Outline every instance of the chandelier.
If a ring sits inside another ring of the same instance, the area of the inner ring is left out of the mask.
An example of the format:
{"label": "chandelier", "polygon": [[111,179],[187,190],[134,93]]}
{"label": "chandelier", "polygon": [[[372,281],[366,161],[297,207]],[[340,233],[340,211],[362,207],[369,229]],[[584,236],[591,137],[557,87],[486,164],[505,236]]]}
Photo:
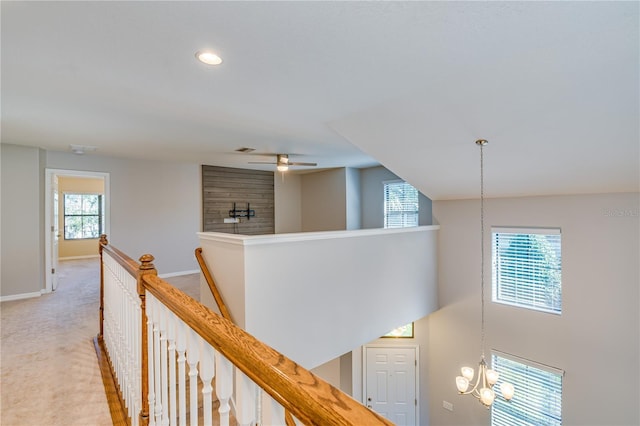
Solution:
{"label": "chandelier", "polygon": [[[483,147],[488,143],[485,139],[480,139],[475,142],[480,148],[480,166],[481,232],[481,344],[481,358],[478,367],[478,374],[474,385],[469,389],[471,383],[475,375],[474,369],[466,366],[461,368],[461,376],[456,376],[456,385],[460,395],[472,395],[478,399],[485,407],[489,408],[493,404],[496,395],[493,389],[499,377],[499,373],[489,368],[485,360],[484,348],[485,344],[484,294],[484,180]],[[505,400],[510,401],[514,394],[514,386],[508,382],[503,382],[500,387],[502,395]]]}

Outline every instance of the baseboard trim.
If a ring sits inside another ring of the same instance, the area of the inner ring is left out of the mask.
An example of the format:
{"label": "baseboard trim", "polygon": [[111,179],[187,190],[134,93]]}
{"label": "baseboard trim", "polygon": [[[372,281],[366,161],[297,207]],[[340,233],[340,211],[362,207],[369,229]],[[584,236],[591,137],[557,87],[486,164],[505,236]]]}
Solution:
{"label": "baseboard trim", "polygon": [[176,272],[172,273],[160,274],[158,276],[163,279],[165,278],[169,278],[178,276],[187,275],[198,273],[200,273],[200,270],[196,269],[197,270],[192,270]]}
{"label": "baseboard trim", "polygon": [[93,258],[99,258],[99,254],[95,254],[97,255],[89,255],[75,256],[61,257],[60,256],[58,260],[62,261],[69,260],[90,259]]}
{"label": "baseboard trim", "polygon": [[0,297],[0,302],[11,301],[26,299],[37,297],[39,297],[43,294],[42,291],[37,291],[39,292],[26,293],[4,296]]}

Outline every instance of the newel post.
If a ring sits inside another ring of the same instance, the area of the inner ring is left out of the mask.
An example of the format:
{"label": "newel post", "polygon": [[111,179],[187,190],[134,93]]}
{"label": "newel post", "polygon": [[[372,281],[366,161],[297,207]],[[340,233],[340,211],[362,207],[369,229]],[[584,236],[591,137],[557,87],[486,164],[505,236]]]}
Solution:
{"label": "newel post", "polygon": [[103,255],[103,248],[108,245],[107,234],[101,234],[99,241],[100,270],[100,290],[99,313],[99,333],[98,337],[99,341],[103,341],[104,305],[104,278]]}
{"label": "newel post", "polygon": [[148,341],[145,287],[143,280],[144,275],[157,275],[157,271],[153,263],[154,257],[148,253],[139,258],[140,264],[137,276],[137,289],[141,304],[141,377],[141,391],[142,395],[141,406],[141,410],[139,416],[139,425],[146,426],[149,424],[149,402],[148,398],[149,392],[149,380],[148,345]]}

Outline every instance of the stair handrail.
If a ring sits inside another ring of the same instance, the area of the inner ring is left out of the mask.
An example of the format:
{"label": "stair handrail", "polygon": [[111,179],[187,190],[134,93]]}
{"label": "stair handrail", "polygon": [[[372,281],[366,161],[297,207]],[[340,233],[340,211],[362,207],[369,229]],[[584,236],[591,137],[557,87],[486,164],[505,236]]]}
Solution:
{"label": "stair handrail", "polygon": [[202,247],[195,248],[195,256],[197,260],[204,277],[212,293],[217,306],[222,316],[226,319],[234,323],[230,313],[220,293],[212,276],[209,271],[205,261],[202,255]]}
{"label": "stair handrail", "polygon": [[315,425],[390,425],[393,424],[322,379],[248,333],[155,275],[145,275],[142,280],[146,289],[196,332],[217,351],[230,361],[241,371],[275,400],[304,424]]}
{"label": "stair handrail", "polygon": [[[145,308],[146,291],[150,293],[256,384],[302,423],[310,425],[394,425],[390,421],[374,412],[351,397],[264,343],[223,317],[158,277],[153,261],[153,256],[146,254],[141,257],[139,263],[108,243],[105,235],[100,238],[100,256],[106,249],[112,258],[136,278],[142,309],[142,325],[147,323]],[[147,339],[145,326],[142,330],[142,372],[142,404],[138,423],[145,426],[149,420],[149,408],[147,398],[148,388]],[[100,318],[103,322],[103,264],[101,260],[101,285]],[[284,414],[287,425],[294,423],[289,414]]]}

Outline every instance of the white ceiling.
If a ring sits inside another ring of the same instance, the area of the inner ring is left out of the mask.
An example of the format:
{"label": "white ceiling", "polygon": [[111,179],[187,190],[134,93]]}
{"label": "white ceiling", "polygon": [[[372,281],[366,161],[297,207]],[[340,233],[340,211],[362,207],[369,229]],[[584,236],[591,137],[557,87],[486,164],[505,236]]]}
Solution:
{"label": "white ceiling", "polygon": [[[2,142],[69,152],[69,144],[96,146],[96,154],[262,169],[273,167],[247,164],[269,158],[233,152],[240,147],[256,148],[255,153],[289,153],[294,161],[318,162],[319,167],[363,167],[381,163],[434,199],[477,197],[479,175],[477,138],[490,139],[485,152],[486,196],[528,195],[640,191],[639,108],[639,2],[96,2],[1,2]],[[203,48],[215,48],[225,61],[213,69],[197,62],[193,54]]]}

